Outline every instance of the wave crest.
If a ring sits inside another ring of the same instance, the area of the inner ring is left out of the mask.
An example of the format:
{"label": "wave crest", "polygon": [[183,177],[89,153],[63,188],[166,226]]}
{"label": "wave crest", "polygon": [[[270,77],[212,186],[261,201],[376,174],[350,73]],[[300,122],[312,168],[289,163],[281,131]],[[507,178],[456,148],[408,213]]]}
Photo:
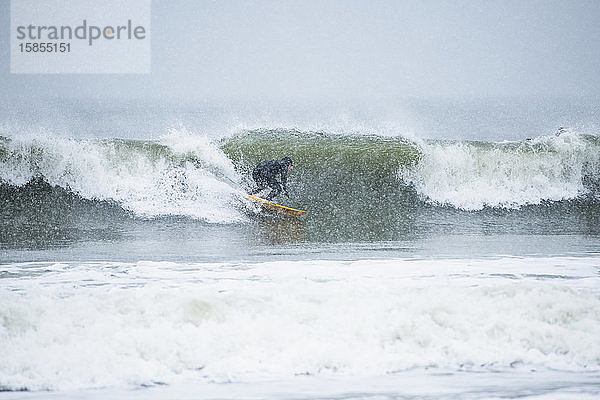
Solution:
{"label": "wave crest", "polygon": [[14,186],[23,186],[32,180],[43,178],[48,184],[66,189],[88,199],[116,201],[126,210],[143,217],[154,217],[162,215],[179,215],[188,216],[212,222],[234,222],[245,218],[236,206],[241,198],[239,190],[224,182],[224,178],[231,180],[239,180],[231,162],[219,148],[206,137],[195,136],[183,131],[173,131],[157,141],[119,140],[78,140],[47,135],[3,138],[0,144],[0,180]]}
{"label": "wave crest", "polygon": [[415,166],[400,166],[399,176],[405,182],[413,186],[419,194],[434,204],[448,205],[465,210],[478,210],[488,207],[517,208],[524,205],[539,204],[545,201],[571,200],[584,195],[592,193],[600,177],[600,146],[597,137],[580,135],[575,133],[566,133],[559,136],[546,136],[520,142],[502,143],[460,142],[431,142],[421,144],[422,157]]}

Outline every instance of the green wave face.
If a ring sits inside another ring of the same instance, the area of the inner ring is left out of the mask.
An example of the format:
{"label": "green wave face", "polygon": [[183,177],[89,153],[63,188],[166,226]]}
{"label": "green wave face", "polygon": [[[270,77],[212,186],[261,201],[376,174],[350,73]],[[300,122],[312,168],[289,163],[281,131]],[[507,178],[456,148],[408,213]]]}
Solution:
{"label": "green wave face", "polygon": [[600,149],[598,138],[593,136],[571,135],[543,137],[525,141],[500,143],[444,141],[411,141],[404,138],[386,138],[374,136],[347,136],[289,131],[249,131],[223,141],[221,147],[243,176],[250,177],[252,168],[261,161],[289,156],[295,161],[289,177],[290,190],[293,194],[292,206],[311,211],[311,231],[316,237],[334,241],[341,237],[353,240],[395,240],[402,237],[434,231],[472,231],[490,223],[502,230],[517,231],[532,231],[553,221],[543,214],[556,213],[556,218],[562,219],[566,208],[571,216],[580,215],[583,219],[583,226],[592,226],[599,203]]}
{"label": "green wave face", "polygon": [[[289,156],[295,163],[287,179],[293,206],[310,211],[313,219],[321,221],[316,228],[316,236],[333,237],[337,226],[352,227],[344,232],[344,236],[360,237],[379,236],[391,225],[402,224],[411,219],[408,215],[418,202],[413,191],[399,183],[398,171],[401,166],[407,167],[417,165],[421,154],[416,144],[404,138],[386,138],[374,136],[341,136],[319,133],[307,133],[288,131],[253,131],[242,133],[223,142],[221,147],[243,176],[249,177],[254,166],[261,161]],[[279,197],[281,202],[290,201],[283,197]]]}

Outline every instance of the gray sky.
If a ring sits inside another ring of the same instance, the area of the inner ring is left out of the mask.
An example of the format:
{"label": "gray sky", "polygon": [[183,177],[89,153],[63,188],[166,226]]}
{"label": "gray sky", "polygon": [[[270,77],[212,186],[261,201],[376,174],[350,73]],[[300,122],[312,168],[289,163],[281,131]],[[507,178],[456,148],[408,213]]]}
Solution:
{"label": "gray sky", "polygon": [[3,27],[0,38],[0,92],[17,96],[76,95],[102,97],[170,97],[174,98],[247,100],[266,99],[375,99],[440,96],[445,97],[533,96],[600,96],[600,1],[392,1],[212,1],[156,0],[152,2],[152,75],[10,75],[8,40],[10,23],[9,0],[0,0],[0,23]]}

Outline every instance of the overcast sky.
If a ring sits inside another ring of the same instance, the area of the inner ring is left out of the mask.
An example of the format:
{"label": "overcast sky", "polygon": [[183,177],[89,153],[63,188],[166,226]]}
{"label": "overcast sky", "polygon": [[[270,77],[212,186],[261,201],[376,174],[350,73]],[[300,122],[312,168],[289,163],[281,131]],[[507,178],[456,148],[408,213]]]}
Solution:
{"label": "overcast sky", "polygon": [[174,98],[247,100],[262,99],[374,99],[441,96],[447,97],[532,96],[600,96],[600,1],[526,1],[247,1],[156,0],[152,2],[152,73],[148,75],[11,75],[8,46],[10,21],[9,0],[0,0],[1,56],[0,92],[19,96],[72,95],[103,97],[170,97]]}

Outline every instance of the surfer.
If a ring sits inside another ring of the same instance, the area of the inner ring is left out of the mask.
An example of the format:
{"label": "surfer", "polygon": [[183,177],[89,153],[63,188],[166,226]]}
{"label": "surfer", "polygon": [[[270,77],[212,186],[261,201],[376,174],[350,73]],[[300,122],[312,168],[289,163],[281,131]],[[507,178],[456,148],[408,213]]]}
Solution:
{"label": "surfer", "polygon": [[[258,187],[250,192],[250,194],[255,194],[268,187],[272,189],[270,193],[264,198],[267,200],[271,200],[277,196],[283,191],[284,194],[289,197],[287,190],[287,175],[288,171],[292,166],[292,161],[290,157],[285,157],[280,160],[272,160],[262,162],[255,167],[253,171],[252,176]],[[277,175],[281,175],[281,183],[276,179]]]}

